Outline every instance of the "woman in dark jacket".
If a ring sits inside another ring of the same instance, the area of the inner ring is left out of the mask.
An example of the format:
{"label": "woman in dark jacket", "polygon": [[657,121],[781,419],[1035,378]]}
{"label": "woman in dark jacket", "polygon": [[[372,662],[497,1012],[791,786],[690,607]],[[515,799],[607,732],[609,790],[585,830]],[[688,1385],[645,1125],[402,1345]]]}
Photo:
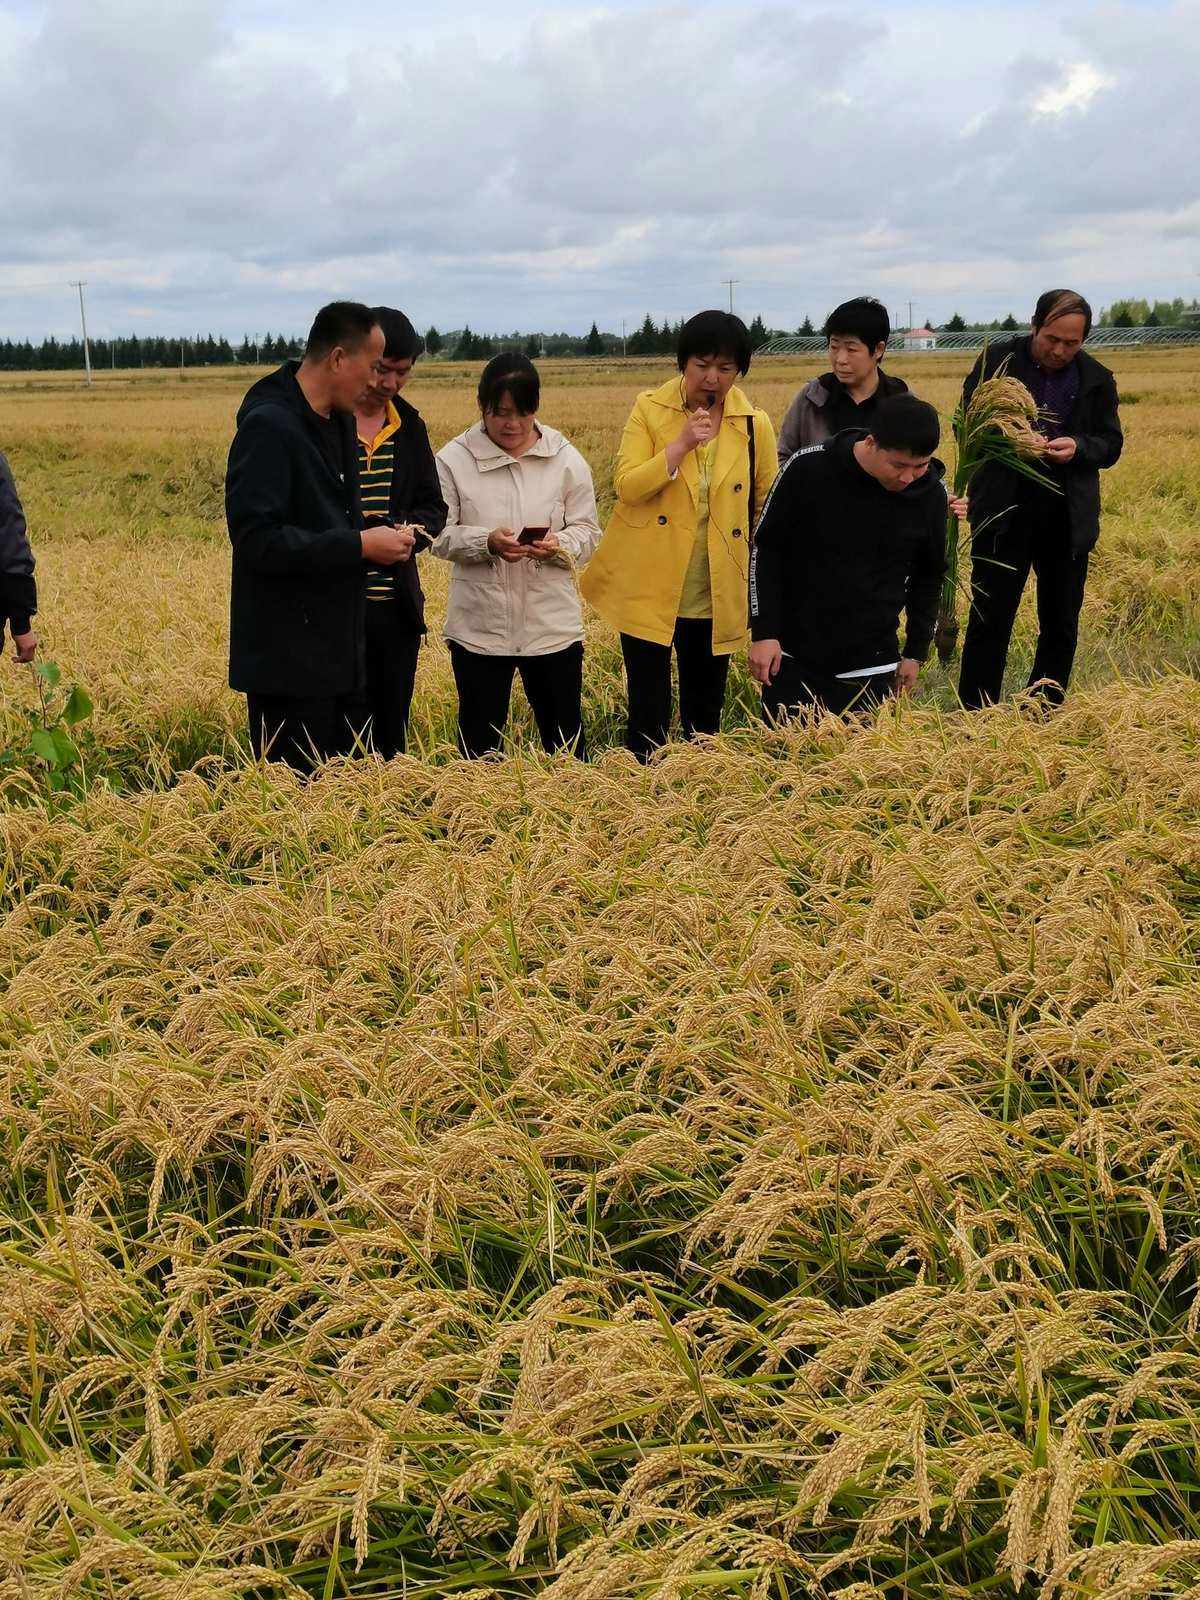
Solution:
{"label": "woman in dark jacket", "polygon": [[978,470],[970,491],[970,516],[976,530],[972,543],[972,604],[964,643],[959,691],[963,706],[974,709],[1000,698],[1012,627],[1031,568],[1037,579],[1038,640],[1028,686],[1053,705],[1063,701],[1072,669],[1089,558],[1100,529],[1100,471],[1118,461],[1123,444],[1114,374],[1082,350],[1093,320],[1089,303],[1072,290],[1051,290],[1039,297],[1030,334],[990,345],[978,359],[963,388],[964,405],[982,380],[1002,368],[1029,388],[1041,411],[1039,427],[1050,442],[1043,470],[1056,481],[1057,493],[990,461]]}
{"label": "woman in dark jacket", "polygon": [[878,300],[865,295],[842,303],[829,314],[824,327],[831,370],[807,383],[790,404],[777,441],[780,470],[796,451],[811,447],[848,428],[870,429],[879,402],[909,391],[905,382],[884,372],[881,366],[891,333],[888,311]]}

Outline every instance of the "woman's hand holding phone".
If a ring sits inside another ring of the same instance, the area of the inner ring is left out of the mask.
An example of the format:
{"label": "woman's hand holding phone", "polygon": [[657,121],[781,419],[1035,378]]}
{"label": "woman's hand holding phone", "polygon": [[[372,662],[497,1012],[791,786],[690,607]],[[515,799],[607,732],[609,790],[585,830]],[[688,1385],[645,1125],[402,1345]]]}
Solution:
{"label": "woman's hand holding phone", "polygon": [[508,563],[514,563],[525,559],[528,553],[528,548],[512,530],[507,528],[494,529],[488,536],[487,545],[489,553]]}
{"label": "woman's hand holding phone", "polygon": [[526,546],[527,552],[532,559],[543,560],[550,559],[561,551],[561,545],[556,535],[547,529],[525,529],[522,533],[536,533],[539,537],[528,540]]}

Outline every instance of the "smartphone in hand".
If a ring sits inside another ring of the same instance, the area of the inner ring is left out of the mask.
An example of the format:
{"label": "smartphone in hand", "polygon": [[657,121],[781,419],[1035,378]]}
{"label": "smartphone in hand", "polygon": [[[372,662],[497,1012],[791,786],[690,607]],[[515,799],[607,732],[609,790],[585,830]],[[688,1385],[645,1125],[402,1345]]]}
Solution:
{"label": "smartphone in hand", "polygon": [[550,530],[548,526],[525,526],[517,536],[517,542],[521,545],[531,545],[541,541],[548,535]]}

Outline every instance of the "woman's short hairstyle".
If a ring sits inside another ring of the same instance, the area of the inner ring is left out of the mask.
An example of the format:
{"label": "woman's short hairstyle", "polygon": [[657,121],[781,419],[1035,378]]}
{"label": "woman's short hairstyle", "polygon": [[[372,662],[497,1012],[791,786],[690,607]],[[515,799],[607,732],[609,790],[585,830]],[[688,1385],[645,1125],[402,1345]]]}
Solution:
{"label": "woman's short hairstyle", "polygon": [[890,320],[887,310],[879,300],[869,296],[860,296],[842,303],[829,313],[822,331],[826,341],[834,336],[858,338],[873,354],[879,343],[886,344],[890,336]]}
{"label": "woman's short hairstyle", "polygon": [[1037,301],[1032,322],[1033,330],[1040,330],[1043,326],[1064,316],[1078,314],[1084,317],[1084,339],[1090,334],[1093,317],[1092,309],[1088,301],[1074,290],[1056,289],[1044,292]]}
{"label": "woman's short hairstyle", "polygon": [[914,457],[930,457],[939,445],[940,425],[937,410],[929,403],[909,394],[900,394],[882,400],[876,408],[870,424],[869,432],[878,448],[902,451]]}
{"label": "woman's short hairstyle", "polygon": [[690,318],[681,328],[677,349],[677,363],[681,373],[693,357],[725,357],[736,362],[739,374],[744,375],[750,369],[752,353],[748,328],[736,315],[719,310],[706,310]]}
{"label": "woman's short hairstyle", "polygon": [[537,413],[540,400],[540,379],[534,363],[521,352],[506,351],[498,354],[487,363],[480,377],[477,395],[481,414],[494,413],[506,396],[520,414],[528,416]]}
{"label": "woman's short hairstyle", "polygon": [[384,334],[385,342],[384,359],[391,361],[416,360],[423,352],[423,341],[408,318],[399,310],[384,306],[375,306],[371,311]]}

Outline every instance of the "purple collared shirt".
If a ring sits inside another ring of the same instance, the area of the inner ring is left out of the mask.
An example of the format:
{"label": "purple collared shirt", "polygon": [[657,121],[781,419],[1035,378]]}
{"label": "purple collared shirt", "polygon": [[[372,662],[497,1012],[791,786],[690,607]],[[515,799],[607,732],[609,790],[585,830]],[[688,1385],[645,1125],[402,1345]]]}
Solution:
{"label": "purple collared shirt", "polygon": [[1078,364],[1074,359],[1060,371],[1052,372],[1033,361],[1033,375],[1028,386],[1039,409],[1038,429],[1050,440],[1066,436],[1069,432],[1068,422],[1078,397],[1080,384]]}

